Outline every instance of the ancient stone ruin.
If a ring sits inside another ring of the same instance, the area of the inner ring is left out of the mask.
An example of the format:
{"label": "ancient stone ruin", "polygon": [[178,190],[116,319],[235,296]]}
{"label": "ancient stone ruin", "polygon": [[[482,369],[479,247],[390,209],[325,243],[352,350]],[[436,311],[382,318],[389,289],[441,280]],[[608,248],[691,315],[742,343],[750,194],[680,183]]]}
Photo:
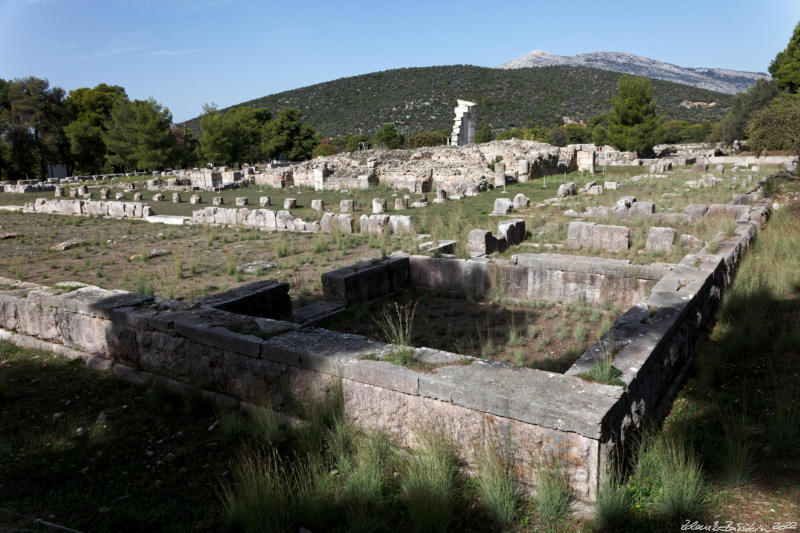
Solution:
{"label": "ancient stone ruin", "polygon": [[476,123],[476,113],[474,109],[477,104],[469,101],[458,99],[457,104],[454,110],[455,115],[454,124],[450,140],[450,144],[454,146],[463,146],[475,143]]}

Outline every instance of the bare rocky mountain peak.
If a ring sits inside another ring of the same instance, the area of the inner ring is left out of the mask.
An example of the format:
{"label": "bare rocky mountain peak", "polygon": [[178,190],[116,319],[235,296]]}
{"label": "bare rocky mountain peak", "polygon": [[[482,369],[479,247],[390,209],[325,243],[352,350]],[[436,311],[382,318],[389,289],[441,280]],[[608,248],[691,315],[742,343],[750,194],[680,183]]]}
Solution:
{"label": "bare rocky mountain peak", "polygon": [[496,68],[510,69],[562,65],[591,67],[611,71],[639,75],[726,93],[733,94],[747,90],[758,78],[769,78],[768,74],[764,73],[738,71],[729,69],[680,67],[669,63],[627,53],[619,52],[599,51],[568,56],[557,55],[541,50],[534,50],[529,53],[499,66]]}

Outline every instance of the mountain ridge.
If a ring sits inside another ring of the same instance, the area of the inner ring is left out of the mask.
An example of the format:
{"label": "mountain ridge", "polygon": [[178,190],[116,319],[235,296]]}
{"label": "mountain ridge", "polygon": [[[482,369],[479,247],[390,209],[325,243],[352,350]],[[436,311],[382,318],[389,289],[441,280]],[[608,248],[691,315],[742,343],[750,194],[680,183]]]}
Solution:
{"label": "mountain ridge", "polygon": [[553,66],[580,66],[653,78],[729,94],[733,94],[747,90],[758,78],[770,78],[767,73],[730,70],[732,69],[682,67],[662,61],[623,52],[598,51],[567,56],[558,55],[542,50],[535,50],[496,67],[500,69],[514,69]]}
{"label": "mountain ridge", "polygon": [[[463,65],[395,69],[342,78],[265,96],[231,106],[267,107],[275,114],[285,107],[298,107],[303,114],[303,122],[311,125],[324,136],[335,136],[359,132],[372,135],[378,124],[394,121],[413,124],[405,133],[452,128],[453,110],[458,98],[477,102],[478,125],[489,123],[495,131],[515,127],[524,127],[531,123],[548,127],[563,123],[563,117],[581,121],[606,112],[611,108],[611,96],[616,92],[619,73],[584,67],[557,66],[532,69],[501,69]],[[731,95],[653,79],[654,91],[660,113],[668,120],[684,120],[692,122],[722,119],[731,103]],[[199,130],[199,116],[180,124]]]}

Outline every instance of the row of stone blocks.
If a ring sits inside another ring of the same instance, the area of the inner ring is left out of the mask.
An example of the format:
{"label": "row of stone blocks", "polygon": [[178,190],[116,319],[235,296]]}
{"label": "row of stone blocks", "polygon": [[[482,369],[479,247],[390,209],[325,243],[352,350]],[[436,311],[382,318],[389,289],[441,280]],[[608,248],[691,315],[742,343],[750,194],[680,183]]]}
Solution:
{"label": "row of stone blocks", "polygon": [[28,213],[104,216],[116,218],[147,218],[151,213],[149,205],[137,202],[99,201],[70,199],[56,200],[50,200],[43,198],[38,198],[33,202],[26,203],[23,208],[23,212]]}
{"label": "row of stone blocks", "polygon": [[486,256],[496,252],[501,253],[508,249],[508,247],[520,244],[524,239],[526,234],[525,221],[522,219],[511,219],[502,221],[498,225],[498,234],[494,235],[490,230],[480,229],[474,229],[469,233],[467,246],[471,257]]}

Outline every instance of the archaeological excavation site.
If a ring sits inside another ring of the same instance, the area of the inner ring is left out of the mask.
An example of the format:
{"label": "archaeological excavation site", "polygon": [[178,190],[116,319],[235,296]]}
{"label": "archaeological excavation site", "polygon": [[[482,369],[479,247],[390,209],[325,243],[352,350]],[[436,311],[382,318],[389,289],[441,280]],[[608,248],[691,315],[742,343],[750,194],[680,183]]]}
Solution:
{"label": "archaeological excavation site", "polygon": [[80,176],[51,183],[3,183],[4,212],[0,321],[2,338],[20,346],[50,351],[137,384],[156,384],[179,394],[199,394],[218,405],[247,410],[266,402],[289,415],[292,402],[309,402],[340,386],[345,416],[360,428],[380,430],[402,446],[413,448],[426,427],[446,428],[468,469],[483,448],[500,447],[514,459],[520,481],[534,489],[537,472],[554,460],[565,466],[577,505],[594,503],[603,479],[629,451],[646,426],[664,420],[687,369],[747,251],[770,219],[772,204],[762,189],[772,176],[797,167],[797,157],[725,156],[716,145],[657,145],[654,160],[594,145],[555,146],[517,140],[459,146],[457,133],[454,146],[341,154],[295,164],[166,171],[151,175]]}

